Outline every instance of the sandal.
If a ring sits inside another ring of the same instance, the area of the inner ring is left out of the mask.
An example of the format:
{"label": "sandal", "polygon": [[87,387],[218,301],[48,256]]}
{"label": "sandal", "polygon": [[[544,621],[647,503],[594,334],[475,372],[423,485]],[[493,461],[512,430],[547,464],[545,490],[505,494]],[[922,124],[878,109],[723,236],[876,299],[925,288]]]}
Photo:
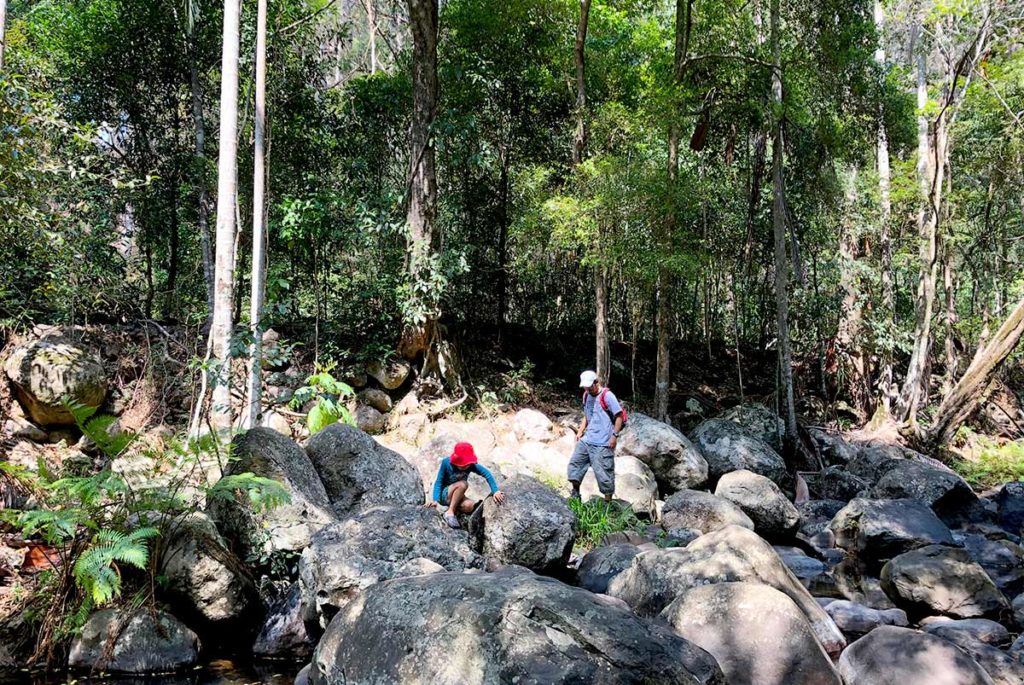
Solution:
{"label": "sandal", "polygon": [[447,513],[443,517],[448,526],[454,529],[460,529],[461,525],[455,515]]}

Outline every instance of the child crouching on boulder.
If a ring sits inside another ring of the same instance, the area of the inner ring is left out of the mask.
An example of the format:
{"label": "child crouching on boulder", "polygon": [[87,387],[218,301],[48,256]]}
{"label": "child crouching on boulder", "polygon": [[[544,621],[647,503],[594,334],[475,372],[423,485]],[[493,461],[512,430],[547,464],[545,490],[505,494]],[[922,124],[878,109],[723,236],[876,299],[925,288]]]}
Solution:
{"label": "child crouching on boulder", "polygon": [[463,442],[455,445],[452,455],[442,459],[433,489],[431,500],[424,506],[431,507],[436,503],[448,508],[443,517],[445,521],[451,528],[461,528],[460,524],[456,516],[457,512],[472,513],[477,502],[466,497],[469,473],[475,473],[486,479],[496,503],[501,504],[505,496],[499,489],[496,481],[490,471],[479,463],[471,444]]}

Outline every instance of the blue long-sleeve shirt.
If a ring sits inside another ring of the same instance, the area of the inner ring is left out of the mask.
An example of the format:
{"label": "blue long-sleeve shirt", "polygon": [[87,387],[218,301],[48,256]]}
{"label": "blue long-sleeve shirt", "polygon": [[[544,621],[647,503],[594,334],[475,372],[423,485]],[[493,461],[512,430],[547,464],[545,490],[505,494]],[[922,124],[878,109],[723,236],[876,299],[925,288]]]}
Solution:
{"label": "blue long-sleeve shirt", "polygon": [[475,473],[485,478],[493,494],[499,490],[498,484],[490,470],[478,463],[474,464],[463,470],[455,468],[451,463],[450,458],[446,457],[441,462],[432,493],[432,500],[439,503],[442,490],[459,481],[467,480],[470,473]]}

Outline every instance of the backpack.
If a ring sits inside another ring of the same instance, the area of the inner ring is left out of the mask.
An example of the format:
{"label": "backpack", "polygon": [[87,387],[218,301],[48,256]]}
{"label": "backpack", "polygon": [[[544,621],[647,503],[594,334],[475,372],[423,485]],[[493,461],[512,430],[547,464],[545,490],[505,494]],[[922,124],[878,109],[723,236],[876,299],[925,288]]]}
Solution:
{"label": "backpack", "polygon": [[[606,395],[609,391],[609,388],[605,387],[600,392],[597,399],[601,407],[608,416],[611,423],[614,427],[614,417],[608,408],[607,404]],[[622,421],[622,428],[625,428],[628,422],[628,413],[624,405],[620,402]],[[582,396],[582,401],[585,409],[586,398],[588,394],[585,389]]]}

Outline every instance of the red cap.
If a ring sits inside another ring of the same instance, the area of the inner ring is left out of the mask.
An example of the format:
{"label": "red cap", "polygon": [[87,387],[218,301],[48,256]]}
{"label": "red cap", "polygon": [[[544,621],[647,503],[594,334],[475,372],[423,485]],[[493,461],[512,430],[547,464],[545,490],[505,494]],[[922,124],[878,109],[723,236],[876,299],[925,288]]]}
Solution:
{"label": "red cap", "polygon": [[472,464],[477,463],[477,457],[471,444],[466,442],[460,442],[455,445],[453,452],[450,458],[452,465],[460,468],[464,468]]}

